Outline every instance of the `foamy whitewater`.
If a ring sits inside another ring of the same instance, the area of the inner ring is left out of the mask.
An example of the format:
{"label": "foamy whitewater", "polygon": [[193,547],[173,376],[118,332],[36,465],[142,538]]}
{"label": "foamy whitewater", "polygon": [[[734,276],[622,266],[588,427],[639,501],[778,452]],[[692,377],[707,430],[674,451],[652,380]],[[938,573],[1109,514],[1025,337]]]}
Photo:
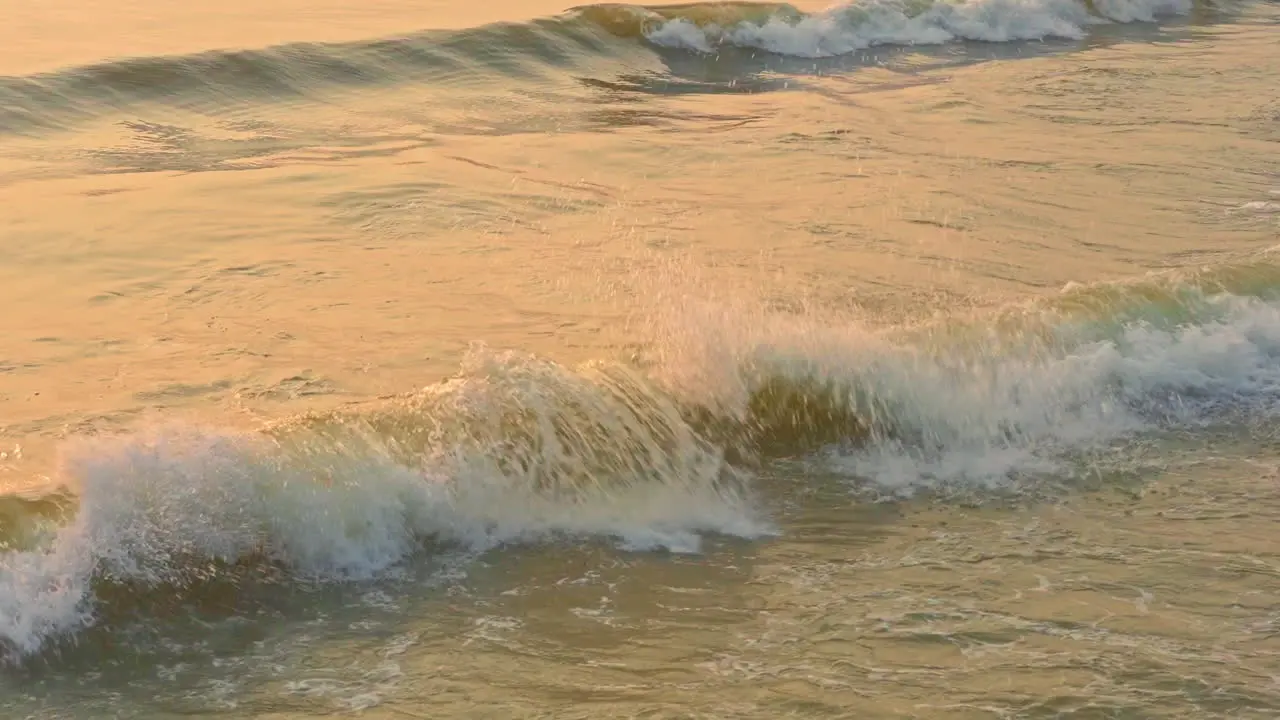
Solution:
{"label": "foamy whitewater", "polygon": [[725,25],[713,21],[703,24],[684,18],[655,20],[645,36],[658,45],[711,53],[724,46],[754,49],[781,55],[809,58],[840,56],[882,45],[937,45],[959,41],[1005,43],[1014,41],[1083,38],[1091,25],[1110,22],[1153,22],[1163,17],[1182,15],[1193,9],[1193,0],[1099,0],[1088,5],[1074,0],[969,0],[964,2],[934,1],[873,0],[836,5],[822,13],[804,14],[787,7],[761,22],[746,21]]}
{"label": "foamy whitewater", "polygon": [[75,517],[31,548],[7,551],[0,566],[0,634],[11,661],[94,624],[102,584],[178,589],[215,580],[239,562],[270,563],[305,581],[374,579],[433,542],[478,551],[509,543],[540,542],[567,535],[615,537],[623,548],[698,552],[700,532],[752,538],[773,532],[749,501],[748,470],[725,463],[726,449],[761,458],[801,455],[849,477],[855,490],[896,497],[927,490],[1013,489],[1039,475],[1096,472],[1109,442],[1139,433],[1273,418],[1280,404],[1280,272],[1266,255],[1245,265],[1159,276],[1118,285],[1069,287],[1053,300],[1005,309],[993,316],[879,331],[733,308],[686,304],[656,321],[657,350],[650,377],[622,365],[595,363],[573,369],[533,357],[477,350],[456,377],[380,408],[355,413],[299,417],[248,435],[186,426],[76,443],[65,449],[59,477],[79,496]]}
{"label": "foamy whitewater", "polygon": [[845,56],[881,46],[913,47],[972,41],[995,43],[1052,40],[1079,40],[1099,24],[1157,22],[1186,15],[1195,8],[1194,0],[1013,0],[921,1],[872,0],[831,6],[826,11],[806,13],[784,4],[746,2],[660,6],[613,4],[586,5],[528,25],[498,24],[462,31],[428,31],[405,37],[353,43],[293,43],[270,48],[209,52],[177,57],[123,59],[23,77],[0,77],[0,132],[14,133],[65,128],[149,102],[215,114],[231,108],[315,98],[342,87],[378,87],[413,80],[443,87],[507,81],[559,67],[591,68],[603,62],[632,58],[637,40],[659,47],[710,55],[733,47],[783,57],[812,59]]}

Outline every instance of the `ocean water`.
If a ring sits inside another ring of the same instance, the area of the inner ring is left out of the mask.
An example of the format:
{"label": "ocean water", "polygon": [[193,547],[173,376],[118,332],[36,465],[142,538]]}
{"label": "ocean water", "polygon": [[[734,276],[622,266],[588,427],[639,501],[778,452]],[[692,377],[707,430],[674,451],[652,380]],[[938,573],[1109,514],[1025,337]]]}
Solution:
{"label": "ocean water", "polygon": [[550,2],[49,0],[6,9],[0,64],[0,718],[51,718],[1274,718],[1280,713],[1280,4],[1264,0],[863,0],[838,4],[708,3],[563,7]]}

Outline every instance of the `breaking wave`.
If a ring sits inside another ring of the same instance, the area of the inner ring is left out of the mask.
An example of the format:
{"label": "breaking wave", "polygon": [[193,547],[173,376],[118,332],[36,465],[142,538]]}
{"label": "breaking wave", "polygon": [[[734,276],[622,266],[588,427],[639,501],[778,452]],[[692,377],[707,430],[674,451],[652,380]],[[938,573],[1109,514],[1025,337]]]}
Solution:
{"label": "breaking wave", "polygon": [[1007,42],[1052,39],[1080,39],[1099,23],[1151,22],[1190,12],[1198,0],[859,0],[816,13],[804,13],[786,4],[731,2],[650,7],[618,4],[586,5],[557,16],[521,23],[503,23],[457,31],[425,31],[403,37],[348,43],[296,43],[261,49],[218,50],[188,55],[110,59],[97,64],[26,76],[0,77],[0,132],[26,132],[56,129],[138,104],[157,103],[197,112],[220,112],[232,104],[293,101],[346,88],[415,83],[447,86],[490,78],[511,86],[537,82],[551,75],[569,72],[597,76],[610,60],[620,61],[619,72],[633,72],[636,65],[653,59],[653,48],[713,54],[736,48],[794,58],[815,58],[845,55],[872,47],[936,45],[960,41]]}
{"label": "breaking wave", "polygon": [[726,47],[747,48],[791,57],[818,58],[844,55],[878,46],[938,45],[957,41],[1008,42],[1056,38],[1071,40],[1083,38],[1091,25],[1110,22],[1156,22],[1159,18],[1185,14],[1195,6],[1192,0],[1002,0],[861,0],[836,5],[820,13],[804,13],[786,4],[727,3],[682,5],[673,7],[594,6],[583,13],[625,33],[638,31],[651,42],[663,46],[712,53]]}
{"label": "breaking wave", "polygon": [[171,427],[126,437],[84,439],[65,448],[59,475],[78,496],[75,516],[55,531],[0,555],[0,644],[12,658],[36,653],[51,641],[90,627],[103,609],[98,599],[112,588],[188,590],[254,568],[278,568],[302,582],[374,578],[431,542],[480,551],[504,543],[560,535],[616,537],[626,548],[697,551],[700,530],[752,537],[768,531],[768,524],[754,517],[742,486],[719,452],[682,420],[674,404],[643,379],[621,367],[599,364],[573,370],[531,357],[479,354],[456,377],[374,412],[296,417],[250,434],[195,427]]}
{"label": "breaking wave", "polygon": [[206,584],[267,570],[286,580],[319,582],[379,577],[432,543],[475,551],[565,537],[611,538],[626,548],[696,552],[705,532],[752,537],[772,532],[753,501],[751,468],[784,457],[816,459],[892,494],[951,485],[1016,485],[1027,473],[1070,472],[1072,455],[1140,433],[1273,417],[1280,405],[1280,267],[1266,253],[1246,263],[1065,289],[1056,296],[973,316],[882,330],[760,311],[654,299],[673,311],[654,315],[651,354],[636,363],[593,362],[574,369],[537,357],[476,350],[454,377],[378,407],[289,418],[253,432],[174,426],[125,436],[80,439],[64,447],[58,478],[70,489],[66,496],[5,500],[0,517],[14,519],[0,551],[0,645],[10,660],[31,656],[96,624],[134,591],[196,592]]}

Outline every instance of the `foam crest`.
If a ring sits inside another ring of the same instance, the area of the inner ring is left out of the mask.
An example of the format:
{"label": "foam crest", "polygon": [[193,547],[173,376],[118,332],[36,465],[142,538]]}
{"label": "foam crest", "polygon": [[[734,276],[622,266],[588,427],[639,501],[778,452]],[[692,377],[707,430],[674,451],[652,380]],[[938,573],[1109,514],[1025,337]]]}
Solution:
{"label": "foam crest", "polygon": [[429,30],[398,37],[343,43],[293,43],[271,47],[117,59],[31,75],[0,77],[0,133],[39,133],[64,130],[144,104],[156,104],[219,117],[230,108],[264,103],[329,101],[351,91],[409,83],[446,87],[505,87],[511,83],[556,83],[570,67],[597,77],[616,61],[619,73],[633,65],[638,53],[654,45],[711,53],[734,47],[805,58],[840,56],[881,45],[933,45],[966,40],[997,42],[1083,37],[1091,25],[1104,22],[1150,22],[1188,12],[1198,0],[862,0],[807,14],[785,4],[750,2],[710,2],[648,7],[624,4],[584,5],[554,17],[456,30]]}
{"label": "foam crest", "polygon": [[764,19],[747,19],[726,23],[678,16],[652,25],[645,35],[654,44],[712,54],[724,46],[760,50],[781,55],[808,58],[840,56],[878,46],[938,45],[958,41],[1005,42],[1053,39],[1081,39],[1089,26],[1104,22],[1153,22],[1160,18],[1188,13],[1193,6],[1192,0],[1098,0],[1088,4],[1073,0],[859,0],[810,15],[783,8]]}
{"label": "foam crest", "polygon": [[1136,433],[1272,416],[1280,406],[1280,306],[1257,299],[1223,296],[1212,301],[1218,316],[1199,323],[1164,328],[1144,321],[1122,328],[1114,337],[1049,346],[1023,356],[987,357],[967,365],[929,363],[931,371],[918,374],[929,379],[906,396],[892,395],[926,431],[924,443],[893,437],[864,451],[832,455],[833,465],[893,490],[907,492],[943,484],[1008,485],[1029,474],[1072,474],[1074,459]]}
{"label": "foam crest", "polygon": [[[289,418],[252,433],[186,426],[75,442],[65,447],[59,475],[78,496],[74,516],[55,530],[30,533],[0,554],[0,648],[11,658],[27,656],[113,616],[129,617],[120,604],[158,594],[173,599],[212,583],[264,576],[292,583],[375,579],[433,544],[481,552],[506,543],[552,541],[566,536],[609,538],[626,548],[697,551],[704,532],[753,537],[771,530],[755,512],[744,466],[788,457],[818,461],[881,492],[1008,487],[1038,473],[1070,474],[1081,457],[1126,438],[1151,431],[1272,418],[1280,408],[1280,268],[1266,252],[1245,262],[1201,271],[1066,288],[1055,296],[966,317],[948,317],[912,326],[876,329],[812,314],[782,314],[743,301],[696,303],[669,277],[655,284],[647,369],[600,361],[573,368],[525,355],[474,350],[455,377],[377,407]],[[47,505],[51,518],[68,512],[52,500]]]}
{"label": "foam crest", "polygon": [[917,326],[872,330],[858,323],[834,324],[812,317],[706,307],[685,308],[659,324],[661,352],[654,373],[676,393],[737,419],[776,441],[788,415],[805,434],[788,436],[781,454],[806,455],[821,445],[827,465],[897,493],[960,483],[966,487],[1007,485],[1028,474],[1072,472],[1071,460],[1134,433],[1271,416],[1280,408],[1280,298],[1275,297],[1280,271],[1266,263],[1251,263],[1203,272],[1066,288],[1056,297],[967,319],[954,317]]}
{"label": "foam crest", "polygon": [[252,434],[204,428],[170,428],[127,437],[85,440],[65,449],[61,475],[79,492],[78,514],[42,546],[0,553],[0,645],[12,659],[39,651],[52,640],[70,636],[98,622],[105,612],[102,589],[116,587],[177,593],[235,575],[238,567],[275,567],[294,580],[327,581],[375,578],[432,542],[478,551],[509,542],[535,541],[563,535],[613,537],[625,548],[697,552],[703,531],[755,536],[770,529],[753,515],[740,487],[716,450],[697,438],[670,402],[653,393],[639,377],[601,364],[574,370],[515,355],[494,356],[480,352],[456,378],[375,412],[299,417]]}

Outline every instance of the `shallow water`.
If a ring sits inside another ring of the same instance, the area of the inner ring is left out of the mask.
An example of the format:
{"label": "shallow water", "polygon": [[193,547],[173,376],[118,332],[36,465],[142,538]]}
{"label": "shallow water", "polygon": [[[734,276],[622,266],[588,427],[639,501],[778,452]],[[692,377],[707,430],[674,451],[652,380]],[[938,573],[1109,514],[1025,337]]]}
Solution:
{"label": "shallow water", "polygon": [[425,4],[58,2],[16,9],[0,48],[0,463],[0,709],[32,718],[299,717],[1272,717],[1280,708],[1277,448],[1272,427],[1280,402],[1280,119],[1278,6],[1267,2],[975,0],[962,4],[583,6]]}

